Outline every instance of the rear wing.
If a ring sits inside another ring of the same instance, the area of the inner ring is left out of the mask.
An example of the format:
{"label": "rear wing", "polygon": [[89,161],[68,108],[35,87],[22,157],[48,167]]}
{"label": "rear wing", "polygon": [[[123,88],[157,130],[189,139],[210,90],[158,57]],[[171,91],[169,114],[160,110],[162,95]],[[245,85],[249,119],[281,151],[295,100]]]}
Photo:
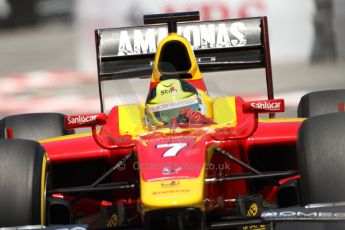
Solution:
{"label": "rear wing", "polygon": [[[186,38],[190,43],[194,51],[201,72],[232,70],[256,68],[265,68],[266,72],[266,76],[268,99],[274,99],[269,45],[267,19],[266,17],[197,22],[178,23],[177,32]],[[167,26],[163,25],[155,25],[123,28],[103,29],[99,29],[95,31],[99,83],[104,80],[130,78],[137,78],[150,76],[152,72],[154,56],[158,43],[167,35],[168,31]]]}

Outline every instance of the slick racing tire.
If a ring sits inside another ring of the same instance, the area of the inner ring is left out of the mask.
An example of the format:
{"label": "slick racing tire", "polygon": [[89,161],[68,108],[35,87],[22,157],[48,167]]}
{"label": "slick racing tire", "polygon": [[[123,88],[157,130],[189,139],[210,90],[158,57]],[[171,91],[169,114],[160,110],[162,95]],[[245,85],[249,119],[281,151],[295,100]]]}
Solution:
{"label": "slick racing tire", "polygon": [[303,96],[300,101],[298,107],[298,117],[308,118],[311,117],[324,114],[342,111],[344,111],[345,95],[345,90],[339,89],[341,90],[329,90],[314,92],[309,93]]}
{"label": "slick racing tire", "polygon": [[0,227],[32,225],[45,224],[45,204],[46,202],[45,195],[47,176],[47,159],[43,147],[37,142],[29,140],[14,139],[10,140],[6,139],[0,139],[0,223]]}
{"label": "slick racing tire", "polygon": [[34,140],[38,140],[52,137],[65,135],[74,133],[74,130],[66,130],[64,127],[64,115],[57,113],[34,113],[30,114],[26,114],[14,115],[3,118],[0,122],[0,138],[5,138],[5,128],[11,128],[13,132],[13,138]]}
{"label": "slick racing tire", "polygon": [[299,153],[299,158],[298,160],[301,173],[301,192],[303,204],[338,202],[345,202],[345,169],[344,165],[345,159],[345,113],[332,113],[323,115],[312,117],[303,122],[298,134],[298,141],[297,145]]}

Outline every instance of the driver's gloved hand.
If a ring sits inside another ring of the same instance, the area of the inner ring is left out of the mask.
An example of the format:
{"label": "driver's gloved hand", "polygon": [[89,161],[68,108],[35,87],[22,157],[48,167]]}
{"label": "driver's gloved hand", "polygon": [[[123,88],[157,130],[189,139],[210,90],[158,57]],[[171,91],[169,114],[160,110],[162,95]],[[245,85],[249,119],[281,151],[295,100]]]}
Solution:
{"label": "driver's gloved hand", "polygon": [[180,110],[179,115],[177,118],[177,122],[187,124],[185,123],[194,124],[214,124],[214,122],[212,119],[208,118],[197,111],[195,111],[188,107],[187,107]]}

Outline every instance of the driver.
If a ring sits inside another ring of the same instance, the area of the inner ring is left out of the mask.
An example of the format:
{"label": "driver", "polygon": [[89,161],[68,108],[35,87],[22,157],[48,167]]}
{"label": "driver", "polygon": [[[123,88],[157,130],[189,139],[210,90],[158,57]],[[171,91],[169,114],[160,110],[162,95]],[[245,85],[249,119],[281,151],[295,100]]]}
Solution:
{"label": "driver", "polygon": [[214,124],[213,120],[205,116],[206,112],[205,107],[196,88],[184,80],[176,79],[168,79],[162,81],[152,88],[147,98],[145,110],[147,123],[151,126],[173,125],[184,124]]}

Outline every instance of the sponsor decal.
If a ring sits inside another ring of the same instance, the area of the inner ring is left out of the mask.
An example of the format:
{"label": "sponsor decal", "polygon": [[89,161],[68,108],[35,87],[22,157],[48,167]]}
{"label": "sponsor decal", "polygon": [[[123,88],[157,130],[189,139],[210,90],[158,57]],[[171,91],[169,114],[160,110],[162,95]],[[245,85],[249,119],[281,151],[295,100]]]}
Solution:
{"label": "sponsor decal", "polygon": [[188,189],[173,189],[175,190],[160,191],[152,192],[152,195],[164,195],[168,194],[181,193],[190,193],[190,190]]}
{"label": "sponsor decal", "polygon": [[278,99],[274,100],[266,100],[254,101],[244,102],[243,105],[243,111],[246,112],[266,113],[269,112],[284,112],[284,100],[282,99]]}
{"label": "sponsor decal", "polygon": [[65,116],[65,125],[66,129],[72,129],[82,127],[89,127],[98,125],[102,125],[106,123],[106,121],[107,117],[105,113],[100,113],[102,114],[91,114],[83,115],[69,116]]}
{"label": "sponsor decal", "polygon": [[95,115],[91,115],[93,116],[83,116],[71,117],[67,117],[68,125],[79,123],[77,124],[83,124],[91,122],[96,120],[97,116]]}
{"label": "sponsor decal", "polygon": [[271,103],[264,101],[266,102],[260,103],[262,102],[257,103],[253,102],[252,101],[251,106],[253,109],[268,110],[273,110],[271,111],[279,110],[281,105],[281,103],[279,102],[275,102]]}
{"label": "sponsor decal", "polygon": [[[228,24],[224,23],[203,25],[192,25],[184,27],[178,27],[178,34],[186,38],[191,44],[193,49],[221,48],[237,46],[237,47],[246,45],[247,42],[245,34],[241,31],[247,30],[246,25],[241,22],[234,22],[236,23]],[[145,30],[137,29],[132,31],[122,30],[120,32],[118,52],[117,52],[118,56],[143,54],[152,53],[156,52],[157,45],[168,33],[167,28],[160,28],[156,32],[154,28]]]}
{"label": "sponsor decal", "polygon": [[170,89],[165,89],[160,91],[160,95],[173,94],[177,94],[178,93],[177,88],[176,90],[174,86],[171,86]]}
{"label": "sponsor decal", "polygon": [[[187,39],[191,45],[193,50],[241,47],[246,46],[261,45],[261,38],[260,19],[254,18],[253,19],[235,20],[228,20],[208,22],[180,23],[177,29],[177,33]],[[147,26],[143,27],[124,28],[100,30],[100,53],[101,57],[120,56],[148,54],[152,54],[156,52],[158,43],[168,35],[167,26]]]}
{"label": "sponsor decal", "polygon": [[196,104],[199,102],[197,98],[193,98],[191,99],[187,99],[174,102],[165,103],[154,105],[150,105],[146,107],[147,112],[157,112],[171,109],[180,108],[182,107],[191,105]]}
{"label": "sponsor decal", "polygon": [[178,181],[172,180],[174,181],[166,182],[168,183],[163,182],[161,183],[161,187],[166,187],[177,186],[181,183]]}
{"label": "sponsor decal", "polygon": [[321,212],[313,211],[315,212],[299,211],[291,211],[287,210],[285,211],[280,211],[266,212],[262,213],[261,217],[264,218],[296,218],[307,219],[320,218],[329,219],[327,218],[336,219],[344,219],[345,217],[345,213],[343,212]]}
{"label": "sponsor decal", "polygon": [[259,210],[258,205],[256,203],[252,203],[249,207],[246,214],[248,215],[246,216],[256,216],[258,214]]}
{"label": "sponsor decal", "polygon": [[175,174],[182,170],[182,167],[172,168],[165,167],[164,169],[163,167],[163,174],[166,175]]}
{"label": "sponsor decal", "polygon": [[[261,211],[261,210],[257,203],[251,203],[248,208],[246,212],[246,216],[250,217],[254,217],[260,215]],[[262,224],[258,225],[247,225],[242,227],[242,230],[267,230],[266,225]]]}
{"label": "sponsor decal", "polygon": [[116,213],[115,213],[108,219],[107,223],[107,227],[114,227],[118,226],[118,221],[119,223],[118,219],[119,219]]}
{"label": "sponsor decal", "polygon": [[251,225],[249,226],[245,226],[241,229],[246,230],[265,230],[267,229],[265,225]]}

